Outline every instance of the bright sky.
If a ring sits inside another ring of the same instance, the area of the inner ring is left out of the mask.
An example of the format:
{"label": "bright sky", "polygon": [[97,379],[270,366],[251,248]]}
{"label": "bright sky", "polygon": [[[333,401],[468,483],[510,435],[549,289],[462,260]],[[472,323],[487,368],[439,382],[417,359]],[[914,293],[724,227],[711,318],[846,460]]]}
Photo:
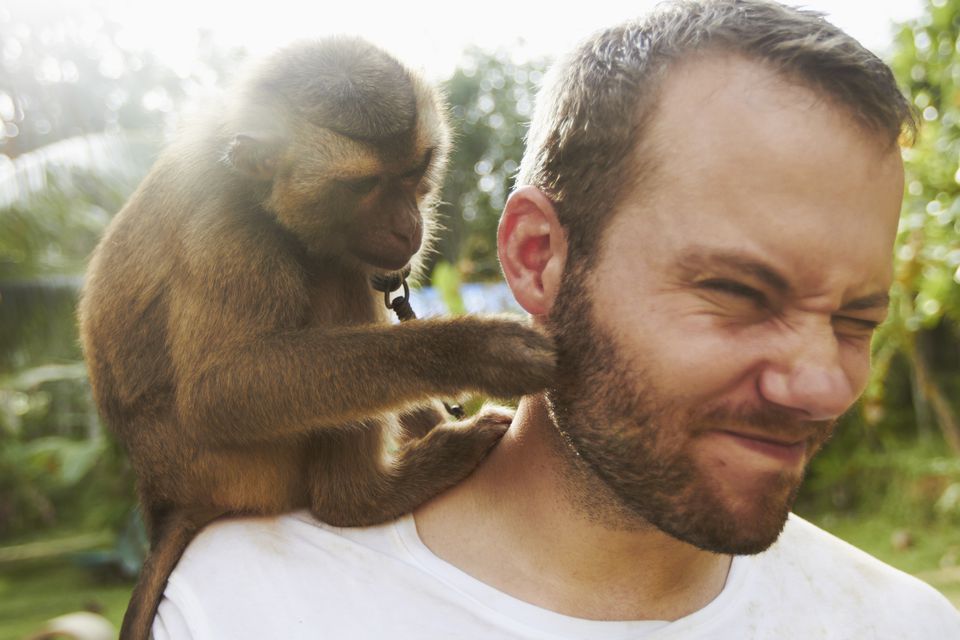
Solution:
{"label": "bright sky", "polygon": [[[382,2],[370,0],[270,0],[251,2],[237,0],[8,0],[4,4],[15,13],[28,6],[30,13],[92,2],[108,7],[109,14],[126,27],[125,37],[133,44],[156,50],[168,63],[187,72],[195,57],[198,28],[210,29],[217,44],[243,46],[255,53],[262,53],[297,38],[339,33],[358,34],[390,50],[412,67],[424,70],[432,79],[442,79],[454,69],[464,48],[473,43],[489,51],[505,46],[518,58],[559,55],[594,30],[636,15],[655,5],[657,0],[586,0],[581,2],[552,0],[413,0]],[[891,23],[919,16],[923,0],[794,0],[790,3],[826,12],[831,20],[881,55],[891,40]]]}

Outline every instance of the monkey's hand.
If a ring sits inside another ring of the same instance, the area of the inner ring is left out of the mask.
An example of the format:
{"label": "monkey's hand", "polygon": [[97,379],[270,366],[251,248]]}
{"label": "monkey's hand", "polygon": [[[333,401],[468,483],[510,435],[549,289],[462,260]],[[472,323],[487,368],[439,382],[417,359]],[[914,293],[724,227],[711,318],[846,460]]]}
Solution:
{"label": "monkey's hand", "polygon": [[468,475],[493,446],[497,443],[510,426],[514,415],[513,411],[504,407],[486,405],[477,414],[461,421],[442,423],[421,439],[407,442],[400,453],[401,469],[424,478],[418,485],[433,486],[435,491],[441,490],[458,482]]}
{"label": "monkey's hand", "polygon": [[501,398],[518,396],[541,391],[553,383],[556,367],[556,353],[553,340],[542,331],[525,322],[507,317],[493,317],[483,318],[468,316],[454,319],[459,335],[461,366],[451,374],[451,381],[462,389],[476,390],[491,396]]}
{"label": "monkey's hand", "polygon": [[513,417],[512,411],[498,407],[485,407],[477,415],[462,421],[441,423],[421,438],[410,438],[401,443],[389,465],[364,466],[370,473],[357,475],[358,460],[350,460],[350,466],[331,465],[329,459],[313,466],[313,477],[319,490],[312,491],[312,511],[320,520],[339,526],[365,526],[389,521],[411,511],[431,498],[467,477],[507,430]]}
{"label": "monkey's hand", "polygon": [[438,439],[445,440],[444,446],[462,449],[459,452],[461,459],[471,459],[478,461],[490,448],[496,444],[509,427],[513,419],[515,412],[511,409],[495,405],[488,405],[483,406],[477,414],[460,421],[440,424],[435,430],[444,431]]}

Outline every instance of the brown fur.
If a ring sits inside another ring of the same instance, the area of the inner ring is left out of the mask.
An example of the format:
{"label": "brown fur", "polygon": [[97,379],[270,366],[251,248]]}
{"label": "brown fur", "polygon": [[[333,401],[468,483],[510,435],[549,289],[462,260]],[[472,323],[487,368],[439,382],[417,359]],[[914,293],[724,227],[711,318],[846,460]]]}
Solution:
{"label": "brown fur", "polygon": [[81,334],[97,404],[105,420],[127,450],[135,470],[153,548],[125,618],[121,638],[146,639],[167,578],[191,537],[210,520],[225,514],[271,514],[307,507],[320,519],[336,525],[368,525],[396,518],[466,476],[505,430],[511,415],[494,409],[459,423],[448,423],[430,398],[477,390],[501,398],[540,390],[548,384],[555,364],[551,343],[538,332],[514,320],[468,317],[387,324],[381,296],[367,284],[373,272],[401,269],[430,237],[433,206],[447,155],[448,131],[439,96],[390,57],[362,41],[340,39],[293,46],[265,61],[210,119],[189,130],[165,152],[109,228],[92,258],[80,306]]}

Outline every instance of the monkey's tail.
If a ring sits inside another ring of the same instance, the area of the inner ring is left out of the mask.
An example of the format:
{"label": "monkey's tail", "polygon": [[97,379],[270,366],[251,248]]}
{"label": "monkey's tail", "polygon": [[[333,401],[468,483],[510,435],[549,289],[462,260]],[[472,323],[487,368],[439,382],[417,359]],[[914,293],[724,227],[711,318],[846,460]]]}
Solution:
{"label": "monkey's tail", "polygon": [[154,538],[155,543],[148,554],[140,573],[122,622],[119,638],[123,640],[149,640],[154,619],[168,579],[190,541],[204,526],[222,514],[208,512],[188,514],[174,511],[166,520]]}

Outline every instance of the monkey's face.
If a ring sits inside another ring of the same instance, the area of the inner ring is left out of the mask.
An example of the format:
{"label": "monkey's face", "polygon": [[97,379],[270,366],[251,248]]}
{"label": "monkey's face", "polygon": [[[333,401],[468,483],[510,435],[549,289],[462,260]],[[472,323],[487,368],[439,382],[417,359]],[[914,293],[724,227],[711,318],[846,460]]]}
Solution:
{"label": "monkey's face", "polygon": [[439,161],[432,147],[422,148],[408,140],[391,148],[389,153],[365,143],[348,139],[327,130],[316,130],[279,153],[270,177],[270,190],[265,207],[313,253],[338,259],[363,268],[398,270],[406,266],[421,248],[424,238],[424,211],[430,208],[438,181]]}
{"label": "monkey's face", "polygon": [[[286,195],[286,201],[274,208],[278,219],[301,239],[311,251],[380,270],[399,270],[406,266],[422,246],[424,235],[424,216],[422,212],[431,190],[425,175],[429,160],[420,159],[417,163],[406,163],[398,167],[377,166],[375,171],[342,171],[333,177],[316,176],[313,180],[298,179],[285,183],[280,175],[274,185],[272,201],[278,202],[278,195]],[[290,203],[291,182],[320,187],[302,202]]]}
{"label": "monkey's face", "polygon": [[344,262],[350,268],[398,270],[414,259],[432,228],[429,221],[445,163],[450,138],[443,97],[387,54],[366,43],[351,39],[302,46],[291,54],[278,54],[238,93],[237,128],[227,150],[223,160],[243,177],[237,188],[244,189],[246,180],[258,185],[250,191],[253,198],[312,253]]}
{"label": "monkey's face", "polygon": [[422,177],[416,169],[400,176],[381,174],[343,181],[336,185],[341,198],[351,203],[344,209],[349,213],[345,225],[346,248],[350,255],[363,263],[379,269],[390,270],[401,270],[419,250],[423,239],[423,217],[420,210],[420,185]]}

